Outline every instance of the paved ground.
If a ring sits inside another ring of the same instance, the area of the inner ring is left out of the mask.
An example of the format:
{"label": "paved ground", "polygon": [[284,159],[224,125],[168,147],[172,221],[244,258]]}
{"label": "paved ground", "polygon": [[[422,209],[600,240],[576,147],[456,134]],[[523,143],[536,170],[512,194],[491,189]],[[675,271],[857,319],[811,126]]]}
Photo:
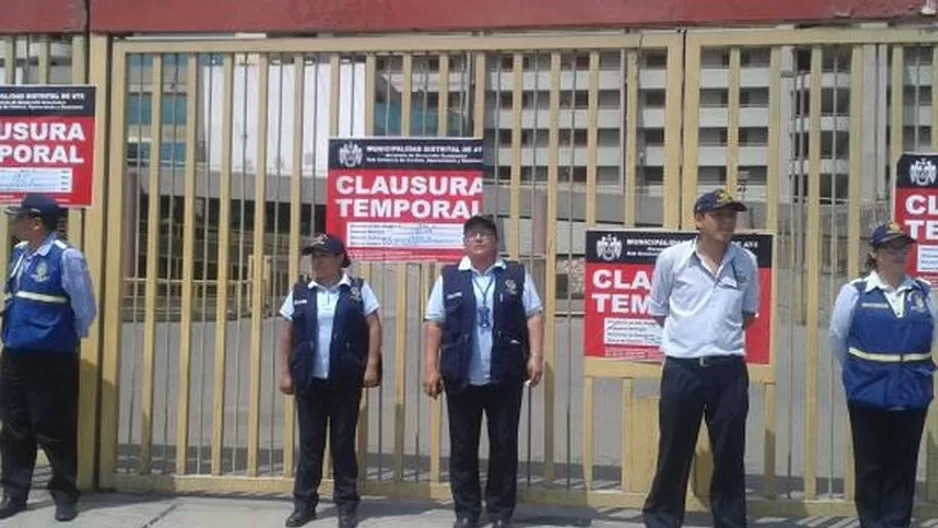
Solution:
{"label": "paved ground", "polygon": [[[285,499],[178,497],[149,495],[101,494],[84,498],[81,504],[81,514],[74,522],[60,525],[78,528],[156,528],[210,526],[229,528],[283,527],[283,521],[290,511],[290,503]],[[441,505],[366,499],[361,508],[361,527],[402,528],[451,527],[453,516],[449,510]],[[547,527],[639,527],[637,511],[622,511],[598,512],[593,510],[521,507],[516,515],[516,525],[524,528]],[[0,521],[0,527],[33,528],[46,528],[59,525],[53,521],[53,506],[45,492],[37,492],[27,511],[11,519]],[[802,527],[819,528],[855,528],[859,526],[857,520],[846,518],[809,518],[805,519],[753,518],[751,524],[762,528]],[[306,526],[312,528],[335,526],[334,507],[324,503],[319,510],[320,519]],[[687,527],[702,527],[711,525],[706,516],[696,516],[688,520]],[[921,526],[932,527],[933,523],[927,522]]]}

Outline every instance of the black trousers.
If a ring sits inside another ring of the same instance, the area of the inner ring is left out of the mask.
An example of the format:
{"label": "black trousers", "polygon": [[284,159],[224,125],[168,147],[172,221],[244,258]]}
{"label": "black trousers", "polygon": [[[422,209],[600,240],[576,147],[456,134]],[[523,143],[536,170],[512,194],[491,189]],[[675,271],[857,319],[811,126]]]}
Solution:
{"label": "black trousers", "polygon": [[471,386],[455,394],[447,393],[446,397],[451,445],[450,464],[450,483],[457,516],[466,516],[478,519],[482,513],[479,468],[479,446],[483,411],[486,415],[490,449],[485,496],[486,509],[493,519],[511,520],[516,503],[518,459],[518,432],[523,390],[523,383],[481,385]]}
{"label": "black trousers", "polygon": [[735,356],[726,358],[710,358],[702,364],[699,360],[666,358],[660,386],[659,421],[660,436],[656,475],[643,509],[644,524],[651,528],[677,528],[684,522],[686,491],[701,419],[705,418],[709,433],[714,463],[714,469],[710,486],[710,503],[714,528],[741,528],[746,526],[745,477],[744,459],[745,445],[745,427],[749,404],[748,388],[749,384],[748,372],[743,359]]}
{"label": "black trousers", "polygon": [[361,388],[352,384],[322,380],[315,380],[307,391],[296,394],[296,402],[299,430],[299,450],[294,487],[294,501],[297,506],[305,505],[315,507],[319,501],[318,487],[321,483],[327,426],[329,434],[330,449],[333,465],[334,494],[333,499],[340,513],[352,513],[360,501],[357,489],[358,467],[355,449],[355,439],[361,394]]}
{"label": "black trousers", "polygon": [[77,353],[15,350],[5,349],[0,360],[0,463],[2,467],[0,478],[4,493],[12,501],[25,503],[30,490],[38,447],[43,447],[52,470],[52,477],[47,486],[56,502],[76,502],[80,494],[76,486],[77,466],[77,436],[79,365],[80,359]]}
{"label": "black trousers", "polygon": [[855,501],[861,528],[905,528],[910,527],[916,481],[916,474],[921,438],[927,413],[926,409],[895,411],[868,408],[848,403],[854,449],[854,454],[856,497]]}

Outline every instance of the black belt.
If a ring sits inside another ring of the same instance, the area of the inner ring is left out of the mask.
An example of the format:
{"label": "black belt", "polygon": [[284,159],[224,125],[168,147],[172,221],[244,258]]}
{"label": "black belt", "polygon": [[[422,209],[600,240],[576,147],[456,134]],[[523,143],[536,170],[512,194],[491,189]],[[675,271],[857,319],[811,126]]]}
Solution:
{"label": "black belt", "polygon": [[744,361],[743,355],[734,354],[732,355],[715,355],[692,358],[680,358],[668,356],[665,361],[673,362],[684,365],[704,367],[736,364]]}

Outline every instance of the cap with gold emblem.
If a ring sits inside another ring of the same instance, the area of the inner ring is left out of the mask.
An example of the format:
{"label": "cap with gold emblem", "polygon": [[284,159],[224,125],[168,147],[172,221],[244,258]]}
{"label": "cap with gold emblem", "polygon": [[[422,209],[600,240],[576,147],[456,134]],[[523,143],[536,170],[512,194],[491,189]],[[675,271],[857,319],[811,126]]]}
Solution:
{"label": "cap with gold emblem", "polygon": [[741,212],[747,211],[747,207],[740,201],[736,199],[724,189],[718,189],[703,194],[696,200],[694,208],[694,213],[709,213],[721,209],[729,209]]}
{"label": "cap with gold emblem", "polygon": [[892,221],[876,226],[871,234],[870,241],[871,246],[876,247],[897,240],[904,240],[909,243],[914,243],[917,241],[912,237],[896,222]]}

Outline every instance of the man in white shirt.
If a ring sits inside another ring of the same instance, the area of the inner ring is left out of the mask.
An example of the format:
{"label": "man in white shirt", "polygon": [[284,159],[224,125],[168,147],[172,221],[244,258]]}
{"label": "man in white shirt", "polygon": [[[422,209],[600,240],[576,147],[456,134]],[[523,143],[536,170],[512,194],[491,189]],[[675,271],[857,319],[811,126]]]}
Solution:
{"label": "man in white shirt", "polygon": [[656,474],[643,510],[644,524],[651,528],[677,528],[684,521],[686,489],[701,419],[706,420],[714,455],[714,468],[710,494],[714,528],[740,528],[746,526],[744,454],[745,448],[745,424],[748,412],[748,374],[745,362],[744,330],[754,321],[759,308],[759,275],[754,255],[731,241],[735,231],[737,214],[747,208],[722,189],[701,195],[695,203],[694,214],[699,236],[695,239],[664,249],[657,259],[652,280],[650,312],[663,328],[661,349],[665,357],[660,390],[660,439]]}

